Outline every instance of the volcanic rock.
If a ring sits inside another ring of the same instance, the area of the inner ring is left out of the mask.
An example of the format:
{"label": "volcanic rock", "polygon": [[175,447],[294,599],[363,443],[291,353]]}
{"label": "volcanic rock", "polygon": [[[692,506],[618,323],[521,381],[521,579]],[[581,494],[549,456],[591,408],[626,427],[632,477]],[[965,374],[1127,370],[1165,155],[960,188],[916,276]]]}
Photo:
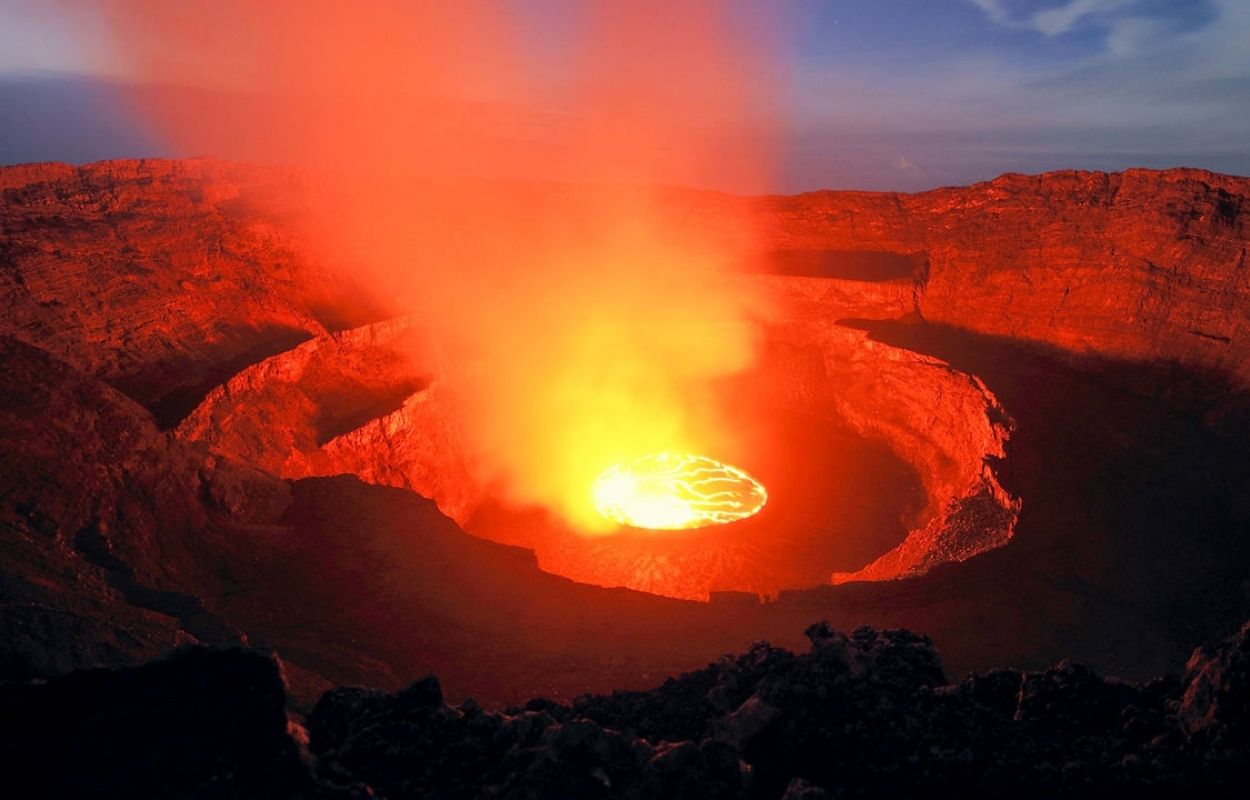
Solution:
{"label": "volcanic rock", "polygon": [[0,437],[6,445],[0,471],[0,527],[6,567],[0,579],[3,675],[7,678],[41,677],[87,666],[126,664],[152,657],[187,639],[223,642],[239,641],[242,634],[207,610],[200,599],[215,595],[219,581],[205,555],[211,541],[186,534],[205,530],[210,514],[200,497],[240,506],[256,503],[245,484],[268,484],[280,504],[282,492],[274,478],[170,445],[141,407],[115,390],[80,373],[46,353],[10,337],[0,336]]}
{"label": "volcanic rock", "polygon": [[[1226,667],[1244,659],[1250,628],[1194,652],[1185,681],[1153,681],[1140,687],[1105,679],[1067,661],[1043,672],[993,671],[948,684],[932,642],[908,631],[861,628],[847,634],[822,623],[808,627],[811,651],[798,655],[761,644],[643,692],[584,697],[569,706],[538,699],[503,712],[486,712],[473,701],[448,706],[436,677],[426,677],[397,692],[340,686],[325,693],[300,727],[285,714],[281,664],[266,652],[185,648],[170,658],[130,670],[84,670],[44,684],[0,684],[0,769],[30,796],[225,796],[410,797],[792,798],[909,796],[938,791],[974,796],[1087,797],[1123,792],[1165,795],[1235,796],[1249,776],[1244,747],[1210,733],[1213,716],[1194,726],[1197,696],[1219,696],[1225,708],[1246,708],[1245,676]],[[1222,712],[1221,735],[1245,721]],[[1015,702],[999,690],[1015,685]]]}
{"label": "volcanic rock", "polygon": [[[566,703],[580,692],[642,688],[762,637],[790,646],[810,618],[925,630],[956,670],[1005,663],[1034,672],[1067,655],[1135,680],[1178,666],[1194,646],[1247,616],[1249,469],[1245,448],[1247,279],[1246,180],[1192,170],[1006,176],[983,184],[916,194],[822,193],[776,199],[673,193],[695,221],[734,235],[744,209],[760,223],[765,274],[737,276],[780,298],[767,352],[783,404],[817,408],[888,444],[913,467],[927,494],[923,510],[905,515],[911,534],[895,552],[840,579],[910,577],[783,591],[777,601],[734,610],[576,584],[538,571],[530,554],[468,538],[441,510],[463,519],[479,496],[463,478],[438,360],[400,344],[410,319],[369,325],[382,316],[270,200],[275,194],[297,215],[305,180],[286,172],[198,161],[26,166],[0,170],[0,356],[0,521],[3,678],[49,678],[80,667],[133,664],[185,641],[258,642],[282,651],[294,688],[305,702],[330,683],[358,682],[393,689],[435,670],[453,701],[474,693],[489,707],[539,693]],[[1143,688],[1124,719],[1124,736],[1136,742],[1172,737],[1237,741],[1235,705],[1194,677],[1184,729],[1159,724],[1176,716]],[[751,680],[729,681],[691,707],[687,689],[648,693],[687,742],[701,738],[709,714],[728,718],[757,693]],[[1086,674],[1066,670],[1032,681],[1038,726],[1072,694],[1105,711],[1120,701]],[[966,688],[990,726],[1015,722],[1009,670]],[[279,479],[340,471],[434,495],[439,507],[406,491],[340,478]],[[613,713],[638,729],[664,730],[657,716],[638,717],[627,694]],[[1238,669],[1232,657],[1224,667],[1201,661],[1217,687]],[[763,694],[753,709],[788,707]],[[198,406],[176,436],[162,433]],[[543,712],[567,722],[572,705]]]}
{"label": "volcanic rock", "polygon": [[175,431],[180,439],[206,444],[214,451],[289,479],[350,473],[374,483],[410,489],[434,500],[442,511],[463,524],[481,500],[482,487],[469,470],[457,414],[446,384],[442,359],[417,321],[404,317],[318,337],[245,369],[209,393]]}
{"label": "volcanic rock", "polygon": [[916,280],[914,311],[926,320],[984,334],[1041,343],[1067,352],[1146,362],[1170,361],[1233,373],[1243,387],[1250,381],[1246,355],[1250,301],[1247,265],[1250,180],[1193,169],[1154,170],[1136,169],[1114,174],[1066,171],[1034,176],[1011,174],[965,188],[946,188],[910,195],[889,193],[823,192],[754,201],[769,246],[817,253],[859,251],[923,255],[928,267]]}
{"label": "volcanic rock", "polygon": [[1014,423],[985,383],[942,360],[874,341],[862,331],[831,324],[825,314],[856,311],[855,307],[822,308],[803,304],[785,307],[788,315],[773,334],[766,383],[784,393],[797,393],[799,397],[778,398],[778,403],[796,403],[807,408],[833,410],[864,437],[881,440],[917,471],[926,493],[926,506],[910,520],[912,528],[905,541],[858,570],[832,575],[833,582],[900,578],[925,572],[936,564],[961,561],[1007,543],[1012,535],[1021,503],[999,484],[994,465],[1005,456],[1004,447]]}
{"label": "volcanic rock", "polygon": [[311,795],[312,783],[285,710],[286,698],[280,663],[270,655],[239,649],[215,650],[187,647],[164,660],[127,670],[83,670],[45,684],[0,684],[0,772],[9,791],[23,797],[119,798],[124,797],[214,798],[250,797],[289,798]]}
{"label": "volcanic rock", "polygon": [[1241,629],[1239,636],[1197,650],[1186,665],[1186,687],[1179,711],[1180,721],[1189,735],[1217,746],[1231,749],[1244,748],[1250,741],[1250,623]]}
{"label": "volcanic rock", "polygon": [[[675,192],[669,201],[712,229],[751,218],[761,233],[762,263],[780,275],[751,278],[786,308],[779,342],[816,341],[824,352],[829,384],[855,387],[822,398],[865,434],[882,438],[920,472],[929,500],[906,542],[862,569],[834,576],[835,581],[902,577],[1003,545],[1012,535],[1019,503],[993,475],[1010,419],[977,377],[969,378],[974,407],[931,385],[939,370],[908,369],[895,380],[881,380],[910,357],[834,327],[838,319],[919,317],[932,322],[1051,345],[1068,352],[1181,363],[1243,374],[1246,280],[1245,180],[1193,170],[1055,173],[1037,178],[1010,175],[965,189],[944,189],[912,195],[822,192],[787,198],[739,199]],[[349,363],[358,344],[325,345],[325,330],[369,312],[361,294],[324,268],[292,219],[273,219],[272,196],[282,194],[285,208],[298,208],[310,182],[292,173],[210,162],[141,162],[11,167],[3,178],[10,332],[116,384],[153,409],[163,424],[177,421],[215,382],[307,336],[320,336],[323,344],[287,357],[305,366],[273,364],[243,379],[256,391],[262,374],[279,380],[252,418],[237,418],[257,398],[246,393],[225,412],[220,390],[183,431],[228,455],[291,477],[349,471],[374,481],[421,490],[463,523],[479,498],[442,409],[447,400],[437,385],[413,394],[425,370],[366,385],[354,402],[309,390],[316,374],[344,376],[307,367],[335,355]],[[291,419],[275,425],[267,406],[284,406]],[[840,373],[859,363],[868,379]],[[942,403],[930,403],[924,393],[942,393]],[[55,248],[40,242],[56,229]],[[931,422],[921,412],[932,407],[940,416]],[[136,280],[136,268],[157,279]]]}
{"label": "volcanic rock", "polygon": [[[307,182],[287,171],[222,164],[211,160],[177,161],[108,161],[76,168],[59,163],[0,168],[0,330],[54,354],[82,371],[110,382],[153,410],[166,427],[191,410],[203,394],[244,366],[327,330],[358,323],[376,311],[357,287],[319,264],[290,221],[257,214],[257,208],[294,208],[307,193]],[[269,201],[277,193],[285,198],[281,207]]]}
{"label": "volcanic rock", "polygon": [[[872,340],[866,332],[829,324],[829,315],[860,316],[882,310],[903,311],[902,298],[912,296],[910,285],[856,292],[844,282],[792,277],[741,277],[757,291],[777,293],[776,315],[767,325],[767,366],[751,376],[758,392],[776,406],[820,418],[833,413],[863,437],[882,441],[917,471],[928,502],[907,521],[913,530],[904,542],[857,571],[835,574],[834,581],[890,579],[921,573],[937,564],[963,560],[1006,543],[1011,536],[1020,504],[997,481],[991,463],[1002,458],[1012,421],[983,383],[942,361]],[[465,525],[484,499],[483,478],[472,473],[445,365],[415,318],[400,318],[314,339],[249,367],[209,394],[176,430],[180,438],[207,444],[213,450],[288,478],[351,473],[371,482],[411,489],[436,501],[443,512]],[[639,552],[574,535],[554,543],[505,531],[503,541],[534,548],[545,567],[575,579],[700,600],[716,585],[773,593],[784,586],[744,583],[750,571],[767,572],[765,564],[740,564],[741,553],[708,544],[689,554]],[[331,437],[324,430],[326,418],[343,421]]]}

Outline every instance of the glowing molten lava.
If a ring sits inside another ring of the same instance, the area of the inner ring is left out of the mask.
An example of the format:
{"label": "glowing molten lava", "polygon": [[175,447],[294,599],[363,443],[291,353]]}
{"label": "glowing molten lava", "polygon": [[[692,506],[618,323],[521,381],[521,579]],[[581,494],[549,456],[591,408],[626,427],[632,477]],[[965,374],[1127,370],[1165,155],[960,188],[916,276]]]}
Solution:
{"label": "glowing molten lava", "polygon": [[645,456],[608,468],[596,480],[592,488],[593,501],[600,514],[623,525],[640,528],[672,530],[695,528],[725,523],[751,516],[763,507],[767,499],[766,488],[743,470],[702,455],[662,453]]}

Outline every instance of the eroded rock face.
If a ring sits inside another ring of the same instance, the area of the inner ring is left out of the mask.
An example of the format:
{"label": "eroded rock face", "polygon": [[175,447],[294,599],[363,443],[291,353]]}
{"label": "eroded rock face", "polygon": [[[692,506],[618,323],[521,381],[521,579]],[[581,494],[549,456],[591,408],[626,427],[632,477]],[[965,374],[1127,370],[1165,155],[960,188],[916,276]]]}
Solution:
{"label": "eroded rock face", "polygon": [[463,524],[481,500],[482,487],[469,470],[459,420],[451,402],[440,357],[417,320],[406,317],[320,337],[247,368],[210,393],[176,430],[179,439],[205,443],[213,450],[288,478],[350,473],[374,483],[410,489],[437,502],[442,511]]}
{"label": "eroded rock face", "polygon": [[1122,173],[1058,172],[1038,176],[1008,175],[969,187],[941,189],[912,195],[853,192],[824,192],[755,201],[759,218],[774,246],[804,250],[869,250],[927,254],[928,270],[917,282],[916,309],[925,319],[981,333],[1047,344],[1063,350],[1133,360],[1170,360],[1232,372],[1245,385],[1250,379],[1247,356],[1250,315],[1250,271],[1246,270],[1250,233],[1250,180],[1191,169],[1131,170]]}
{"label": "eroded rock face", "polygon": [[777,400],[834,412],[865,437],[881,440],[917,471],[928,499],[925,508],[908,521],[911,530],[905,541],[858,570],[833,574],[833,582],[892,579],[921,573],[940,563],[961,561],[1010,541],[1021,503],[999,484],[993,465],[1003,458],[1013,422],[981,380],[937,359],[875,341],[864,332],[829,322],[827,312],[854,311],[856,306],[790,305],[791,315],[772,338],[783,343],[765,355],[776,374],[769,381],[790,398]]}
{"label": "eroded rock face", "polygon": [[1185,676],[1186,686],[1179,712],[1181,723],[1189,735],[1226,752],[1236,752],[1250,744],[1250,622],[1237,635],[1195,651],[1186,666]]}
{"label": "eroded rock face", "polygon": [[280,194],[288,199],[283,207],[298,207],[308,183],[289,171],[197,161],[106,161],[77,168],[59,163],[0,168],[0,330],[50,352],[87,373],[109,381],[155,412],[164,425],[176,423],[207,391],[244,366],[333,328],[358,324],[375,312],[358,288],[320,263],[290,221],[273,218],[271,197]]}
{"label": "eroded rock face", "polygon": [[285,489],[271,476],[170,444],[141,407],[120,393],[30,345],[0,335],[0,438],[5,444],[0,466],[0,540],[6,566],[0,581],[3,674],[11,678],[44,676],[87,666],[132,663],[158,654],[183,641],[239,642],[242,633],[207,610],[200,600],[217,593],[221,581],[203,557],[211,539],[192,535],[207,528],[215,502],[273,517],[281,511]]}
{"label": "eroded rock face", "polygon": [[926,318],[989,334],[1049,343],[1066,350],[1145,360],[1169,359],[1226,370],[1250,382],[1246,359],[1250,326],[1250,275],[1247,265],[1250,207],[1250,181],[1193,170],[1158,171],[1132,170],[1121,174],[1059,173],[1037,177],[1005,176],[962,193],[944,192],[931,198],[930,273],[920,305]]}
{"label": "eroded rock face", "polygon": [[[900,283],[858,297],[849,281],[758,277],[754,291],[775,293],[777,314],[765,333],[768,350],[752,383],[775,409],[843,419],[862,436],[884,442],[917,471],[928,499],[925,508],[908,521],[914,532],[901,544],[858,571],[835,574],[834,581],[889,579],[919,573],[938,563],[963,560],[1009,541],[1019,505],[998,483],[989,462],[1001,458],[1011,422],[984,384],[941,361],[872,340],[863,332],[832,323],[831,318],[862,316],[885,307],[895,310],[911,289]],[[319,338],[246,369],[210,395],[176,430],[179,438],[208,444],[213,450],[288,478],[350,473],[372,482],[411,489],[436,501],[443,512],[464,524],[484,497],[482,476],[474,476],[442,365],[414,319],[404,318]],[[534,548],[545,567],[577,579],[702,600],[713,589],[743,589],[768,593],[789,587],[749,573],[770,568],[729,546],[693,545],[712,560],[695,563],[678,552],[615,552],[612,543],[581,542],[574,534],[554,543],[545,532],[529,538],[504,532],[502,540]],[[324,440],[318,433],[318,419],[368,417],[360,426]]]}

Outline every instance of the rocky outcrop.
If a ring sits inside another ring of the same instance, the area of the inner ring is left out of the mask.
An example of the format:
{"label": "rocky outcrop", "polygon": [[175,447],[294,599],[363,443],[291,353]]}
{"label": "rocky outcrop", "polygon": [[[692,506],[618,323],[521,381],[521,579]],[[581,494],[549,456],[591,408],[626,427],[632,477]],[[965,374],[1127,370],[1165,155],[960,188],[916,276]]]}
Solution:
{"label": "rocky outcrop", "polygon": [[[744,278],[755,291],[772,295],[774,312],[765,333],[768,351],[751,382],[771,409],[840,418],[862,436],[884,442],[918,473],[928,500],[924,509],[907,521],[913,532],[904,542],[860,570],[835,575],[837,581],[901,578],[944,562],[962,560],[1009,541],[1019,505],[997,482],[989,462],[1001,458],[1011,421],[981,382],[939,360],[871,340],[864,332],[832,323],[829,318],[864,316],[885,309],[897,312],[912,289],[896,281],[859,296],[852,281],[789,277]],[[415,319],[403,318],[317,338],[244,370],[208,396],[175,431],[180,439],[204,443],[217,452],[288,478],[350,473],[374,483],[411,489],[436,501],[442,511],[465,525],[482,500],[484,479],[472,473],[445,369]],[[702,600],[713,587],[773,592],[789,586],[750,573],[768,569],[761,563],[740,563],[750,555],[706,541],[700,551],[708,557],[697,563],[677,552],[652,553],[570,537],[555,542],[545,530],[525,535],[525,522],[515,519],[506,531],[483,534],[535,549],[544,567],[580,580]],[[373,411],[374,417],[330,439],[318,435],[320,419],[360,420]]]}
{"label": "rocky outcrop", "polygon": [[[297,215],[308,181],[289,171],[198,161],[105,161],[77,168],[59,163],[0,168],[0,331],[46,350],[85,372],[110,382],[155,412],[164,425],[176,423],[204,394],[242,367],[328,330],[359,323],[375,312],[359,289],[324,265],[290,219],[276,218],[273,209],[284,208]],[[279,193],[285,197],[282,206],[268,201]]]}
{"label": "rocky outcrop", "polygon": [[[979,796],[1002,792],[1039,796],[1079,796],[1114,790],[1233,792],[1248,775],[1242,751],[1217,748],[1183,725],[1201,674],[1211,689],[1244,708],[1248,688],[1241,676],[1209,667],[1247,649],[1245,631],[1195,655],[1185,684],[1167,678],[1136,686],[1103,678],[1069,661],[1037,673],[997,670],[948,683],[931,642],[910,632],[859,628],[848,636],[821,623],[807,629],[812,649],[801,656],[763,644],[647,691],[585,697],[568,706],[537,700],[503,714],[487,714],[470,701],[457,708],[445,706],[432,678],[393,695],[343,688],[327,693],[309,717],[310,748],[317,757],[318,775],[339,785],[369,785],[384,792],[455,796],[738,797],[910,795],[939,788]],[[1235,718],[1236,732],[1243,733],[1245,718]]]}
{"label": "rocky outcrop", "polygon": [[928,196],[930,274],[919,305],[926,318],[984,333],[1046,343],[1068,351],[1135,360],[1170,360],[1233,372],[1246,385],[1250,380],[1246,357],[1250,352],[1250,180],[1191,170],[1166,171],[1131,170],[1121,174],[1055,173],[1034,177],[1008,176],[958,192],[949,190]]}
{"label": "rocky outcrop", "polygon": [[[742,220],[750,220],[763,255],[751,266],[783,274],[744,278],[779,301],[772,341],[822,350],[826,384],[842,388],[820,397],[863,434],[882,439],[918,471],[929,500],[906,542],[861,569],[835,575],[837,581],[902,577],[999,546],[1010,539],[1018,505],[992,472],[1010,427],[1009,416],[977,378],[835,326],[837,320],[912,318],[1059,348],[1063,352],[1150,361],[1163,360],[1231,372],[1245,385],[1247,309],[1247,180],[1191,170],[1053,174],[1037,177],[1010,175],[982,184],[910,195],[823,191],[794,197],[745,199],[672,191],[667,198],[695,223],[743,241]],[[325,269],[297,223],[312,182],[296,173],[203,161],[14,166],[2,172],[6,330],[118,386],[172,425],[210,392],[179,436],[209,443],[215,450],[290,478],[344,472],[432,495],[451,516],[466,522],[482,496],[461,449],[446,388],[386,341],[385,326],[331,336],[327,332],[370,312],[362,295]],[[283,195],[283,217],[268,198]]]}
{"label": "rocky outcrop", "polygon": [[483,497],[479,480],[470,473],[458,419],[445,379],[445,366],[417,319],[402,317],[316,338],[250,367],[212,391],[174,432],[181,440],[204,443],[214,451],[288,478],[351,473],[373,483],[410,489],[435,501],[443,512],[464,524]]}
{"label": "rocky outcrop", "polygon": [[286,488],[269,475],[170,444],[145,411],[127,397],[37,349],[9,337],[0,337],[0,440],[5,443],[0,465],[0,544],[6,565],[0,578],[2,672],[9,678],[45,676],[87,666],[126,664],[154,656],[182,641],[238,642],[242,633],[207,610],[202,601],[219,591],[221,579],[205,556],[214,537],[202,535],[216,514],[275,519],[285,505]]}
{"label": "rocky outcrop", "polygon": [[1178,715],[1184,729],[1189,736],[1230,755],[1246,749],[1250,744],[1250,622],[1235,637],[1197,649],[1186,665],[1185,674],[1186,685]]}
{"label": "rocky outcrop", "polygon": [[433,675],[395,692],[339,687],[326,692],[301,725],[287,719],[281,663],[263,652],[187,648],[160,662],[129,670],[81,672],[40,685],[0,685],[0,770],[28,796],[604,797],[611,798],[788,798],[911,796],[937,790],[971,796],[1085,797],[1115,792],[1235,796],[1250,776],[1244,749],[1250,686],[1245,680],[1244,659],[1249,629],[1195,652],[1183,682],[1169,677],[1136,685],[1105,679],[1069,661],[1035,673],[998,668],[949,683],[931,641],[908,631],[860,628],[847,635],[822,622],[806,629],[811,648],[801,655],[762,643],[642,692],[588,695],[566,705],[539,698],[501,712],[486,711],[472,700],[449,706]]}
{"label": "rocky outcrop", "polygon": [[[901,578],[949,561],[960,561],[1009,541],[1020,504],[997,483],[990,462],[1001,459],[1011,420],[980,381],[939,360],[873,340],[865,333],[832,320],[906,313],[914,289],[907,280],[874,283],[790,276],[743,276],[737,280],[769,298],[773,314],[765,327],[766,354],[752,384],[778,410],[840,417],[862,436],[882,441],[917,471],[928,499],[925,508],[908,520],[912,532],[904,542],[860,569],[833,575],[836,582]],[[207,396],[175,431],[181,439],[205,443],[215,451],[289,478],[350,473],[375,483],[411,489],[435,500],[443,511],[464,525],[483,500],[483,480],[472,473],[443,363],[416,319],[401,318],[317,338],[244,370]],[[703,550],[717,563],[690,563],[679,554],[620,551],[572,538],[560,543],[522,535],[523,523],[514,522],[503,540],[535,549],[546,568],[577,579],[703,600],[712,586],[775,592],[786,585],[751,580],[742,554],[709,545]],[[319,434],[321,419],[362,420],[372,410],[375,416],[331,438]],[[630,565],[612,566],[627,552]]]}
{"label": "rocky outcrop", "polygon": [[1037,176],[1007,175],[969,187],[947,188],[912,195],[853,192],[822,192],[752,201],[767,242],[774,246],[816,251],[863,250],[926,254],[929,268],[917,281],[916,309],[925,319],[981,333],[1040,343],[1068,352],[1139,361],[1172,361],[1234,373],[1244,387],[1250,383],[1250,269],[1250,179],[1188,169],[1159,171],[1139,169],[1121,173],[1057,172]]}
{"label": "rocky outcrop", "polygon": [[[751,199],[673,191],[669,200],[697,224],[743,242],[742,221],[749,218],[765,252],[900,256],[925,264],[909,282],[916,290],[909,307],[933,322],[1117,358],[1170,359],[1236,372],[1245,380],[1248,179],[1189,169],[1115,173],[1059,172],[1038,176],[1006,175],[985,183],[913,194],[833,192]],[[251,347],[281,347],[277,332],[316,333],[362,317],[362,297],[325,270],[289,218],[274,218],[276,205],[264,202],[280,192],[289,215],[298,215],[311,181],[293,172],[200,160],[104,162],[77,168],[57,163],[0,168],[6,329],[99,375],[126,383],[145,402]],[[862,280],[855,290],[860,299],[881,289]],[[792,257],[772,266],[785,271]]]}
{"label": "rocky outcrop", "polygon": [[[442,674],[452,690],[499,704],[539,690],[558,697],[649,681],[651,676],[686,669],[748,639],[708,606],[582,585],[539,571],[532,552],[469,537],[429,500],[405,490],[366,484],[351,475],[290,482],[160,432],[147,412],[129,397],[28,344],[0,336],[0,443],[0,680],[46,679],[82,668],[134,665],[187,642],[270,645],[284,653],[293,695],[308,704],[332,682],[394,687],[430,670]],[[582,660],[565,658],[573,650],[591,654]]]}

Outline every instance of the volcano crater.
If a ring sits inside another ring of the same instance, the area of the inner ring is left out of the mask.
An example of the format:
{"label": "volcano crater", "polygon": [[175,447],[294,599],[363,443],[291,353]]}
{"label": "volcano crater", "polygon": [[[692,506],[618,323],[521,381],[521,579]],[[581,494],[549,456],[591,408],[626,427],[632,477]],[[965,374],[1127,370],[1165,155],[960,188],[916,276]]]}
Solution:
{"label": "volcano crater", "polygon": [[[441,510],[473,535],[533,550],[542,569],[585,583],[698,600],[724,590],[770,596],[792,589],[835,582],[891,579],[921,574],[937,564],[965,559],[1008,542],[1020,504],[999,485],[992,469],[1012,428],[1009,417],[980,381],[941,360],[871,340],[863,331],[829,320],[827,299],[820,310],[795,300],[840,279],[748,275],[759,291],[776,293],[780,315],[765,326],[759,367],[719,382],[720,412],[740,435],[730,458],[768,485],[771,502],[754,518],[692,531],[659,533],[626,529],[607,535],[587,535],[546,510],[511,503],[475,467],[456,406],[455,370],[416,317],[403,317],[318,337],[246,369],[207,396],[176,430],[176,436],[289,479],[351,473],[369,482],[406,488],[435,500]],[[329,438],[320,435],[324,419],[363,419],[364,423]]]}

